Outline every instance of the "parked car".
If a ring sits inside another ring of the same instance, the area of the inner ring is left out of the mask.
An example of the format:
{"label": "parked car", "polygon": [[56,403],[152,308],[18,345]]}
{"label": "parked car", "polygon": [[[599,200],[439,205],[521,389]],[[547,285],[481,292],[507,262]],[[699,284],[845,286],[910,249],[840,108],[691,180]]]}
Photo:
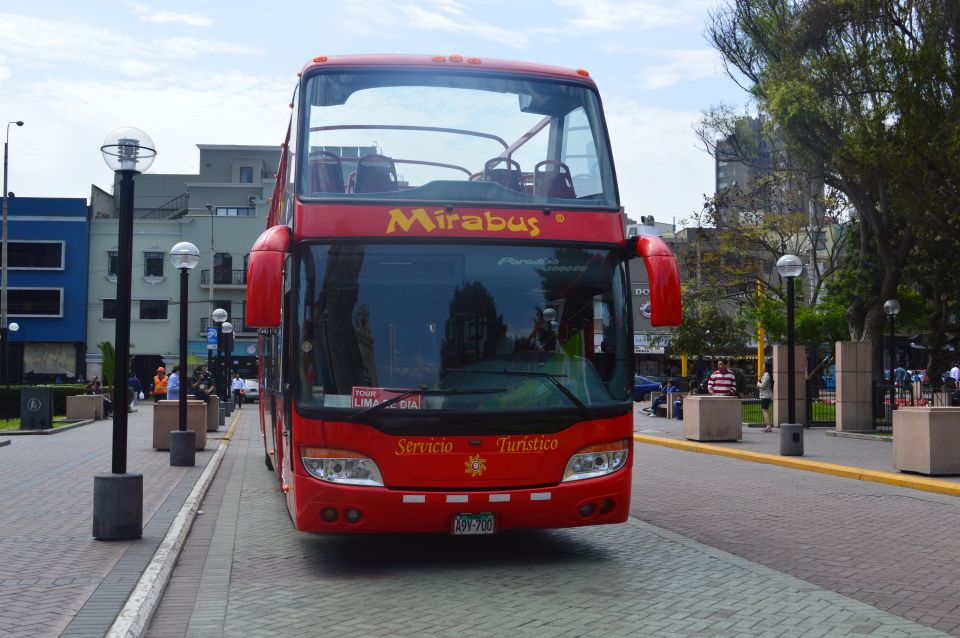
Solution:
{"label": "parked car", "polygon": [[640,402],[646,400],[648,397],[650,392],[660,390],[660,383],[642,375],[635,374],[634,378],[633,401]]}
{"label": "parked car", "polygon": [[259,401],[259,384],[257,380],[244,380],[244,399],[247,401]]}

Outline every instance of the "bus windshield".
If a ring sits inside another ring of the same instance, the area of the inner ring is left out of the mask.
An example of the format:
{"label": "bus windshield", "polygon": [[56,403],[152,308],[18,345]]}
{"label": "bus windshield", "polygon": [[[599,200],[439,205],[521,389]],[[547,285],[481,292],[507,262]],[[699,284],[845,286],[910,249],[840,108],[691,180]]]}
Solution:
{"label": "bus windshield", "polygon": [[301,200],[388,200],[392,203],[496,204],[518,206],[617,208],[615,181],[597,93],[586,85],[555,80],[476,73],[353,70],[317,73],[305,81],[298,188]]}
{"label": "bus windshield", "polygon": [[303,408],[341,408],[358,413],[391,401],[376,412],[381,416],[416,410],[472,410],[485,411],[563,409],[584,414],[591,408],[629,401],[631,344],[629,339],[625,267],[619,254],[608,250],[577,247],[338,243],[334,245],[311,244],[301,247],[296,285],[298,362],[296,399]]}

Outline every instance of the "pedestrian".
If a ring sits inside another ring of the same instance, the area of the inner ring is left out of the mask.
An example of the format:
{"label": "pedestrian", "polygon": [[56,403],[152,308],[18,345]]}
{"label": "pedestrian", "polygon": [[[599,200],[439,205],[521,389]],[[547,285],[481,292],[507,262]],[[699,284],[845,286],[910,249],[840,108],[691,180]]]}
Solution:
{"label": "pedestrian", "polygon": [[240,377],[239,373],[235,373],[234,379],[232,380],[231,385],[235,407],[242,408],[243,398],[243,394],[245,386],[244,380]]}
{"label": "pedestrian", "polygon": [[198,365],[195,369],[194,375],[189,379],[190,388],[190,392],[195,398],[208,403],[211,391],[210,378],[209,374],[207,374],[203,365]]}
{"label": "pedestrian", "polygon": [[662,385],[661,390],[661,394],[654,398],[651,404],[650,413],[651,417],[656,417],[659,406],[669,400],[669,395],[677,391],[677,387],[673,379],[668,379],[665,384]]}
{"label": "pedestrian", "polygon": [[161,366],[157,368],[157,373],[154,377],[152,390],[155,403],[160,400],[165,400],[167,397],[168,378],[165,374],[165,368]]}
{"label": "pedestrian", "polygon": [[143,398],[142,389],[142,384],[132,371],[130,371],[127,383],[128,387],[132,390],[130,404],[131,407],[138,406],[138,401]]}
{"label": "pedestrian", "polygon": [[772,421],[769,408],[773,397],[773,387],[772,362],[767,358],[763,364],[762,374],[760,380],[757,384],[761,410],[765,426],[763,432],[772,432]]}
{"label": "pedestrian", "polygon": [[174,366],[171,373],[166,381],[166,386],[165,399],[170,400],[179,401],[180,396],[181,384],[179,370],[179,366]]}
{"label": "pedestrian", "polygon": [[737,396],[737,387],[735,375],[728,367],[728,363],[726,359],[718,359],[718,369],[710,375],[708,382],[708,392],[710,395],[727,396]]}
{"label": "pedestrian", "polygon": [[955,389],[960,387],[960,362],[954,362],[953,366],[949,372],[949,376],[952,381],[952,388]]}

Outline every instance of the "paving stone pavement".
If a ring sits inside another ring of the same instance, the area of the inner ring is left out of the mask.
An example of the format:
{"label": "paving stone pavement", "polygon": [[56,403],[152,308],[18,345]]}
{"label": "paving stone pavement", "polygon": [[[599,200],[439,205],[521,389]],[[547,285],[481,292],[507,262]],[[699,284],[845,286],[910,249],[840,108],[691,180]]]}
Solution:
{"label": "paving stone pavement", "polygon": [[[893,443],[882,439],[870,440],[828,436],[827,432],[834,432],[834,428],[809,428],[804,430],[804,459],[881,471],[898,472],[893,464]],[[640,409],[650,402],[635,403],[634,417],[635,432],[668,438],[683,439],[682,420],[651,417]],[[775,429],[772,433],[764,433],[761,428],[743,428],[743,440],[738,442],[718,442],[714,445],[749,451],[779,455],[779,430]],[[960,476],[944,476],[937,479],[960,482]]]}
{"label": "paving stone pavement", "polygon": [[83,619],[72,628],[70,635],[101,635],[121,606],[140,573],[133,566],[153,553],[144,549],[160,540],[167,528],[149,524],[169,507],[180,508],[167,497],[188,484],[210,458],[216,443],[208,444],[208,451],[197,453],[197,468],[170,468],[168,454],[152,450],[152,404],[146,403],[128,417],[128,470],[144,474],[144,538],[139,541],[98,542],[92,538],[93,475],[111,470],[112,421],[104,420],[53,436],[21,436],[0,450],[0,635],[6,638],[59,636],[84,608]]}
{"label": "paving stone pavement", "polygon": [[[446,535],[326,536],[301,534],[292,528],[272,474],[263,468],[263,454],[253,419],[243,419],[209,494],[148,633],[149,637],[306,635],[363,636],[588,636],[940,636],[941,632],[810,582],[800,574],[791,575],[636,518],[623,525],[565,530],[518,532],[489,537],[454,538]],[[769,473],[746,480],[740,472],[747,463],[639,445],[634,505],[639,518],[664,518],[672,524],[687,522],[690,537],[719,526],[726,532],[713,541],[719,546],[737,542],[789,548],[792,535],[806,540],[805,551],[787,566],[806,566],[806,577],[817,571],[817,547],[836,540],[822,534],[816,516],[807,511],[805,525],[785,532],[771,523],[780,513],[767,495],[766,482],[779,482],[789,494],[799,483],[805,490],[845,494],[843,487],[818,474],[798,483],[796,473],[769,475],[787,470],[757,465]],[[892,511],[882,528],[864,528],[841,545],[869,544],[871,532],[910,532],[909,508]],[[733,499],[746,527],[728,529],[733,518],[713,513]],[[847,517],[847,507],[861,508],[858,496],[818,515]],[[707,491],[715,502],[700,511],[687,500],[703,501]],[[759,544],[749,532],[758,526],[764,533]],[[915,569],[900,574],[904,581],[915,582]],[[870,570],[882,557],[858,565]],[[702,487],[723,484],[730,493]],[[900,496],[891,487],[878,496]],[[861,488],[884,488],[847,481]],[[792,509],[786,498],[780,508]]]}
{"label": "paving stone pavement", "polygon": [[[960,635],[960,545],[956,541],[960,520],[960,498],[725,458],[641,444],[636,445],[632,516],[749,560],[951,634]],[[890,443],[826,437],[815,431],[812,438],[820,447],[837,442],[840,447],[832,451],[821,447],[818,460],[879,469],[890,450]],[[760,432],[745,432],[745,439],[771,437]],[[638,419],[638,430],[652,427]]]}

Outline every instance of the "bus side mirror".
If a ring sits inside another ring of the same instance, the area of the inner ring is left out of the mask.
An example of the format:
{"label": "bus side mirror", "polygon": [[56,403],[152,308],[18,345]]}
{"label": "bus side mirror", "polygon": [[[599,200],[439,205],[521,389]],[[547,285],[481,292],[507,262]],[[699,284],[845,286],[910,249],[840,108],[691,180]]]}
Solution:
{"label": "bus side mirror", "polygon": [[246,325],[255,328],[276,328],[280,327],[283,283],[283,271],[285,257],[290,247],[290,228],[284,224],[269,228],[262,233],[253,246],[248,263],[246,317]]}
{"label": "bus side mirror", "polygon": [[625,248],[631,256],[638,256],[643,258],[647,269],[650,293],[651,325],[655,327],[668,326],[679,326],[682,320],[681,291],[678,265],[674,256],[668,245],[661,238],[651,235],[638,235],[627,239]]}

